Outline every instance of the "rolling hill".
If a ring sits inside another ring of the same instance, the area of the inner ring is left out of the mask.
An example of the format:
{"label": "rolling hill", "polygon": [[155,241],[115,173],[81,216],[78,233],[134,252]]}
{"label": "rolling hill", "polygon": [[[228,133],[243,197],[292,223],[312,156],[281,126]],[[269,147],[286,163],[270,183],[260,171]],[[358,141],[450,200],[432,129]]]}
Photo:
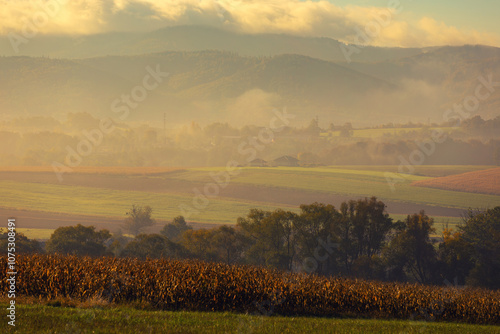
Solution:
{"label": "rolling hill", "polygon": [[446,190],[484,194],[500,195],[500,168],[494,168],[492,169],[474,171],[456,175],[451,175],[447,176],[416,181],[412,183],[413,186],[424,187]]}
{"label": "rolling hill", "polygon": [[[109,55],[121,56],[126,55],[137,55],[168,51],[186,51],[219,50],[238,53],[247,56],[270,56],[284,54],[299,54],[329,61],[346,61],[340,46],[342,43],[334,39],[322,37],[306,37],[283,34],[246,34],[227,31],[207,26],[195,25],[168,27],[150,32],[138,33],[109,33],[75,37],[69,36],[38,36],[22,47],[20,54],[32,56],[47,56],[61,58],[85,58]],[[363,47],[363,52],[353,55],[352,59],[356,61],[379,61],[404,57],[421,53],[426,48],[392,48],[370,47]],[[0,37],[0,55],[9,56],[17,55],[12,48],[7,37]]]}

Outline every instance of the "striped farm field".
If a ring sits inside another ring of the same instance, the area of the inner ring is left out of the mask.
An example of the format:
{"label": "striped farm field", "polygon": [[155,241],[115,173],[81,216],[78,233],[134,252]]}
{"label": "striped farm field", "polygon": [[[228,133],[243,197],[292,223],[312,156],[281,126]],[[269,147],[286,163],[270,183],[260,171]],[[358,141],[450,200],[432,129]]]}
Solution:
{"label": "striped farm field", "polygon": [[493,207],[500,203],[500,196],[412,186],[413,182],[431,180],[438,176],[452,175],[487,169],[492,166],[417,166],[413,175],[398,173],[398,166],[327,166],[311,168],[299,167],[277,167],[271,168],[243,167],[230,176],[224,167],[198,168],[162,168],[84,167],[63,175],[62,183],[50,168],[6,168],[0,171],[0,217],[10,216],[9,211],[17,211],[23,224],[20,228],[43,229],[52,229],[81,222],[115,230],[133,204],[148,205],[153,208],[153,216],[159,221],[168,221],[179,215],[184,215],[188,222],[204,224],[235,224],[238,217],[245,216],[251,208],[298,210],[299,205],[317,202],[333,204],[337,207],[343,202],[348,200],[375,196],[387,205],[387,211],[396,218],[424,210],[442,224],[457,225],[464,210],[471,208]]}
{"label": "striped farm field", "polygon": [[[158,174],[165,173],[182,169],[183,168],[167,167],[137,167],[115,166],[81,166],[77,167],[71,168],[69,170],[64,173],[79,174],[95,174],[118,175],[139,175]],[[54,173],[54,168],[51,166],[0,166],[0,172],[37,172]]]}
{"label": "striped farm field", "polygon": [[419,180],[412,183],[413,186],[424,187],[447,190],[465,192],[496,195],[500,195],[500,167],[485,170],[469,172],[461,174],[441,177],[423,180]]}
{"label": "striped farm field", "polygon": [[210,199],[208,203],[198,206],[194,205],[195,194],[190,195],[186,194],[155,193],[140,191],[125,191],[101,188],[54,184],[28,183],[8,181],[0,181],[0,186],[3,190],[0,194],[0,202],[5,208],[34,210],[69,214],[102,216],[104,221],[108,217],[124,217],[126,212],[135,204],[152,206],[154,217],[161,220],[170,220],[175,216],[183,215],[191,221],[198,221],[216,224],[235,224],[238,217],[244,215],[252,208],[259,208],[267,210],[273,210],[277,207],[261,203],[218,198]]}
{"label": "striped farm field", "polygon": [[[231,178],[231,182],[252,185],[257,185],[270,188],[275,187],[327,193],[340,194],[354,198],[375,196],[384,201],[390,201],[462,209],[498,205],[500,197],[495,195],[471,194],[453,191],[437,189],[412,187],[411,183],[430,179],[430,177],[405,174],[394,173],[394,167],[383,170],[369,170],[347,169],[340,167],[324,167],[314,168],[292,167],[271,167],[267,168],[249,167],[240,169],[238,174]],[[224,172],[224,168],[200,168],[177,172],[174,177],[192,181],[208,181],[209,172],[218,173]],[[393,181],[394,189],[389,185]]]}

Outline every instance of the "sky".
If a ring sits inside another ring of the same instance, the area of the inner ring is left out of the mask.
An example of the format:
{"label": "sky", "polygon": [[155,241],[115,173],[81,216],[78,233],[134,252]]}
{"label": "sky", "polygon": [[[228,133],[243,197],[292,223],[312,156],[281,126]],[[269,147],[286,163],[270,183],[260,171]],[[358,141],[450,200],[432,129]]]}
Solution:
{"label": "sky", "polygon": [[73,35],[103,33],[113,31],[147,31],[175,25],[207,25],[238,32],[251,33],[284,33],[308,36],[329,37],[348,43],[365,44],[377,46],[417,47],[441,45],[483,44],[500,47],[500,25],[497,20],[500,9],[500,0],[322,0],[318,1],[288,0],[102,0],[0,0],[0,35],[10,36],[17,34],[30,38],[35,35],[52,34],[69,34]]}

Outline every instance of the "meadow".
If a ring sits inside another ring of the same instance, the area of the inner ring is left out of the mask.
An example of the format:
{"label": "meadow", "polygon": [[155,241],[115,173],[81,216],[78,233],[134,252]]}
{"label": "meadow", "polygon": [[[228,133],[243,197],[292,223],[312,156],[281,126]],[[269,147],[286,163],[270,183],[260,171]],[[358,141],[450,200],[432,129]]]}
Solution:
{"label": "meadow", "polygon": [[[257,314],[240,314],[229,312],[156,311],[139,309],[128,306],[106,306],[95,304],[90,304],[86,307],[59,307],[31,302],[30,304],[23,304],[17,305],[17,311],[20,317],[16,324],[15,332],[24,334],[41,333],[114,333],[118,334],[127,333],[215,333],[305,333],[309,332],[320,333],[356,333],[363,334],[367,333],[384,334],[418,333],[491,334],[500,333],[500,326],[423,321],[366,319],[267,316]],[[3,320],[0,324],[0,329],[4,334],[15,331]],[[7,303],[0,302],[1,309],[7,308]]]}
{"label": "meadow", "polygon": [[[165,220],[171,219],[176,216],[183,214],[187,216],[181,209],[181,205],[189,206],[195,208],[192,203],[194,196],[163,193],[155,193],[140,191],[124,191],[111,189],[53,184],[30,183],[7,181],[0,181],[0,187],[4,190],[0,195],[0,201],[5,208],[36,210],[70,214],[94,215],[101,216],[104,220],[108,217],[125,217],[125,213],[131,208],[132,204],[148,205],[154,208],[154,217]],[[217,224],[223,223],[234,224],[239,215],[245,214],[252,208],[275,209],[275,207],[256,202],[247,202],[233,200],[226,198],[213,198],[204,210],[195,211],[188,217],[191,220]]]}
{"label": "meadow", "polygon": [[[378,170],[368,170],[348,169],[341,167],[322,167],[314,168],[292,167],[247,167],[242,169],[239,175],[232,177],[231,182],[243,184],[257,185],[269,187],[277,187],[326,193],[341,194],[355,198],[376,196],[383,201],[389,200],[393,201],[462,209],[493,206],[498,203],[500,198],[494,195],[476,194],[411,186],[412,182],[430,179],[426,176],[406,174],[397,174],[400,178],[394,185],[394,192],[389,185],[386,173],[395,173],[394,167],[388,168],[384,171]],[[201,168],[177,172],[174,177],[192,181],[209,182],[208,172],[223,172],[225,168]],[[425,173],[425,169],[421,169],[419,173]],[[467,172],[470,168],[464,168]]]}
{"label": "meadow", "polygon": [[[64,217],[89,217],[109,223],[109,227],[113,232],[133,204],[148,205],[153,208],[153,215],[157,220],[165,222],[179,215],[184,215],[188,221],[209,224],[235,224],[238,217],[246,215],[252,207],[267,210],[283,209],[297,211],[299,205],[317,202],[331,203],[338,207],[341,202],[353,199],[375,196],[386,204],[392,217],[396,219],[404,219],[405,215],[418,212],[424,208],[431,217],[435,217],[438,236],[447,222],[452,227],[461,221],[460,213],[469,208],[482,208],[493,207],[500,203],[500,196],[412,186],[412,182],[425,182],[437,177],[488,169],[492,166],[417,166],[414,174],[397,174],[400,182],[395,183],[393,192],[386,179],[387,173],[397,173],[398,166],[334,166],[330,167],[271,167],[267,168],[245,167],[227,179],[227,183],[217,186],[212,176],[216,174],[222,175],[226,172],[224,167],[178,169],[174,168],[81,167],[66,175],[63,182],[59,182],[53,172],[48,171],[46,167],[25,167],[17,171],[12,167],[5,167],[0,170],[0,201],[3,212],[10,210],[27,210],[31,212],[62,214],[58,223],[49,224],[50,219],[30,223],[27,218],[21,228],[32,229],[26,233],[39,239],[45,239],[53,229],[63,224]],[[216,190],[214,197],[204,190],[209,186]],[[225,176],[220,179],[226,181]]]}

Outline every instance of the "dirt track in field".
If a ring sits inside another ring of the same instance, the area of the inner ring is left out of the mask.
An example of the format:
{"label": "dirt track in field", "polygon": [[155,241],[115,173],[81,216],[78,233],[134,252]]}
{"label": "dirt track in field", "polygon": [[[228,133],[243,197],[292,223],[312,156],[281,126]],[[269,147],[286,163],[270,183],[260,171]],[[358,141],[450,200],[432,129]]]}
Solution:
{"label": "dirt track in field", "polygon": [[[203,189],[205,183],[166,178],[138,176],[105,175],[95,174],[66,174],[62,183],[58,181],[54,173],[50,172],[0,172],[0,180],[6,180],[24,182],[31,182],[102,188],[126,191],[143,191],[161,193],[170,193],[188,195],[193,195],[193,188]],[[350,196],[284,188],[230,183],[226,188],[221,189],[220,197],[230,198],[238,200],[264,202],[276,207],[285,206],[299,206],[300,204],[317,202],[334,204],[337,208],[344,201],[357,198]],[[9,216],[13,216],[17,218],[20,225],[17,227],[28,228],[56,228],[62,226],[75,225],[79,223],[86,225],[93,225],[99,228],[106,228],[112,231],[119,229],[124,217],[107,217],[64,214],[26,210],[13,210],[2,208],[0,202],[0,219],[5,222]],[[407,214],[416,213],[423,209],[429,216],[439,216],[460,217],[464,210],[443,207],[390,201],[383,201],[387,206],[387,211],[392,214]],[[214,225],[201,222],[192,224],[194,228],[209,227]],[[157,232],[166,222],[160,222],[148,232]],[[0,227],[4,224],[0,222]]]}

